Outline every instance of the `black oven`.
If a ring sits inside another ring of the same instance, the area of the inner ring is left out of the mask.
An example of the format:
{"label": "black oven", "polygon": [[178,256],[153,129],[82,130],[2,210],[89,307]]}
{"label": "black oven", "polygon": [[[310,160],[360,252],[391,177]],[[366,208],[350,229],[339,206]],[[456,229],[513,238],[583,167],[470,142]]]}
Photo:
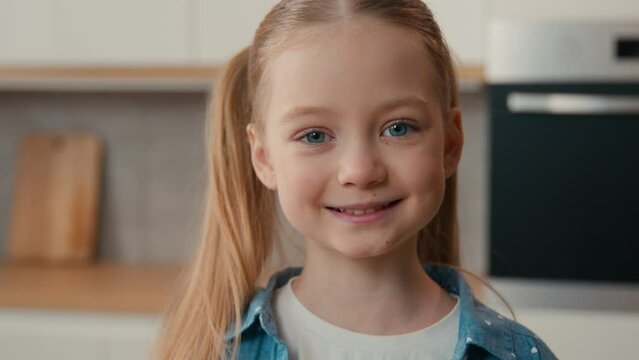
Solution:
{"label": "black oven", "polygon": [[489,61],[490,135],[489,274],[498,277],[623,282],[639,282],[639,24],[527,24],[499,24],[492,26]]}

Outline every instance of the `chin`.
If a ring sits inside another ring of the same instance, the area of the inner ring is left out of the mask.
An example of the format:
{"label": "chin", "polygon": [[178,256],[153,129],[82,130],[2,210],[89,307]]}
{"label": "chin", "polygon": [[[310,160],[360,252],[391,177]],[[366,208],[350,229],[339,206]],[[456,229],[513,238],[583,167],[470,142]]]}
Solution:
{"label": "chin", "polygon": [[338,252],[344,256],[355,259],[362,259],[375,257],[383,255],[393,250],[399,243],[397,240],[376,239],[367,241],[356,239],[357,240],[347,243],[330,244],[330,246],[334,251]]}

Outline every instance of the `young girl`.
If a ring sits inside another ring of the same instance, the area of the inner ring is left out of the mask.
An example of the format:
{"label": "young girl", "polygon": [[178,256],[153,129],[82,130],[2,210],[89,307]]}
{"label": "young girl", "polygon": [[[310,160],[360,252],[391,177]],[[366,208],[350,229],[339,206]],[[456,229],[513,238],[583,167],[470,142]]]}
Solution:
{"label": "young girl", "polygon": [[[460,272],[456,225],[456,173],[463,142],[455,74],[449,51],[431,12],[421,0],[283,0],[274,7],[257,29],[253,43],[234,57],[225,68],[216,87],[208,131],[210,175],[202,243],[178,297],[168,310],[156,354],[157,359],[502,359],[555,359],[545,343],[523,325],[504,317],[477,301]],[[287,221],[306,239],[305,267],[290,267],[273,274],[265,287],[256,287],[261,276],[265,275],[277,232],[276,198]]]}

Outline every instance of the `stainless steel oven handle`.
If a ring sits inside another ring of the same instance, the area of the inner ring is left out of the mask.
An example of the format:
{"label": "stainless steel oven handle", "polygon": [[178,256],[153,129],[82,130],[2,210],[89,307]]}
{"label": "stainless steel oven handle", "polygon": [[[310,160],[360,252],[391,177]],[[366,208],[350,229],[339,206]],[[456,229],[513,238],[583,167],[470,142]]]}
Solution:
{"label": "stainless steel oven handle", "polygon": [[627,95],[572,94],[570,93],[535,93],[513,92],[508,94],[507,99],[507,106],[510,112],[515,113],[558,114],[616,114],[620,115],[633,114],[639,114],[639,96]]}

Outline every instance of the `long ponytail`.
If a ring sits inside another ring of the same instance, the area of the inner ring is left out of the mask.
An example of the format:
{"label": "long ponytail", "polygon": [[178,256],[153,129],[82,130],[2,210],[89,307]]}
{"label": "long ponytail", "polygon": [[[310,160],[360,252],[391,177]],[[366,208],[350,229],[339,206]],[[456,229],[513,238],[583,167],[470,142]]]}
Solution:
{"label": "long ponytail", "polygon": [[154,359],[162,360],[191,359],[220,359],[228,356],[228,345],[223,341],[227,330],[235,328],[236,336],[230,355],[235,354],[240,341],[239,326],[244,308],[254,293],[255,286],[270,255],[275,227],[274,216],[274,194],[261,184],[251,168],[250,150],[245,131],[246,126],[251,120],[250,106],[247,93],[247,75],[249,48],[245,48],[230,60],[222,71],[215,89],[206,128],[208,162],[209,166],[209,185],[206,193],[202,240],[192,267],[182,275],[183,287],[167,308]]}

